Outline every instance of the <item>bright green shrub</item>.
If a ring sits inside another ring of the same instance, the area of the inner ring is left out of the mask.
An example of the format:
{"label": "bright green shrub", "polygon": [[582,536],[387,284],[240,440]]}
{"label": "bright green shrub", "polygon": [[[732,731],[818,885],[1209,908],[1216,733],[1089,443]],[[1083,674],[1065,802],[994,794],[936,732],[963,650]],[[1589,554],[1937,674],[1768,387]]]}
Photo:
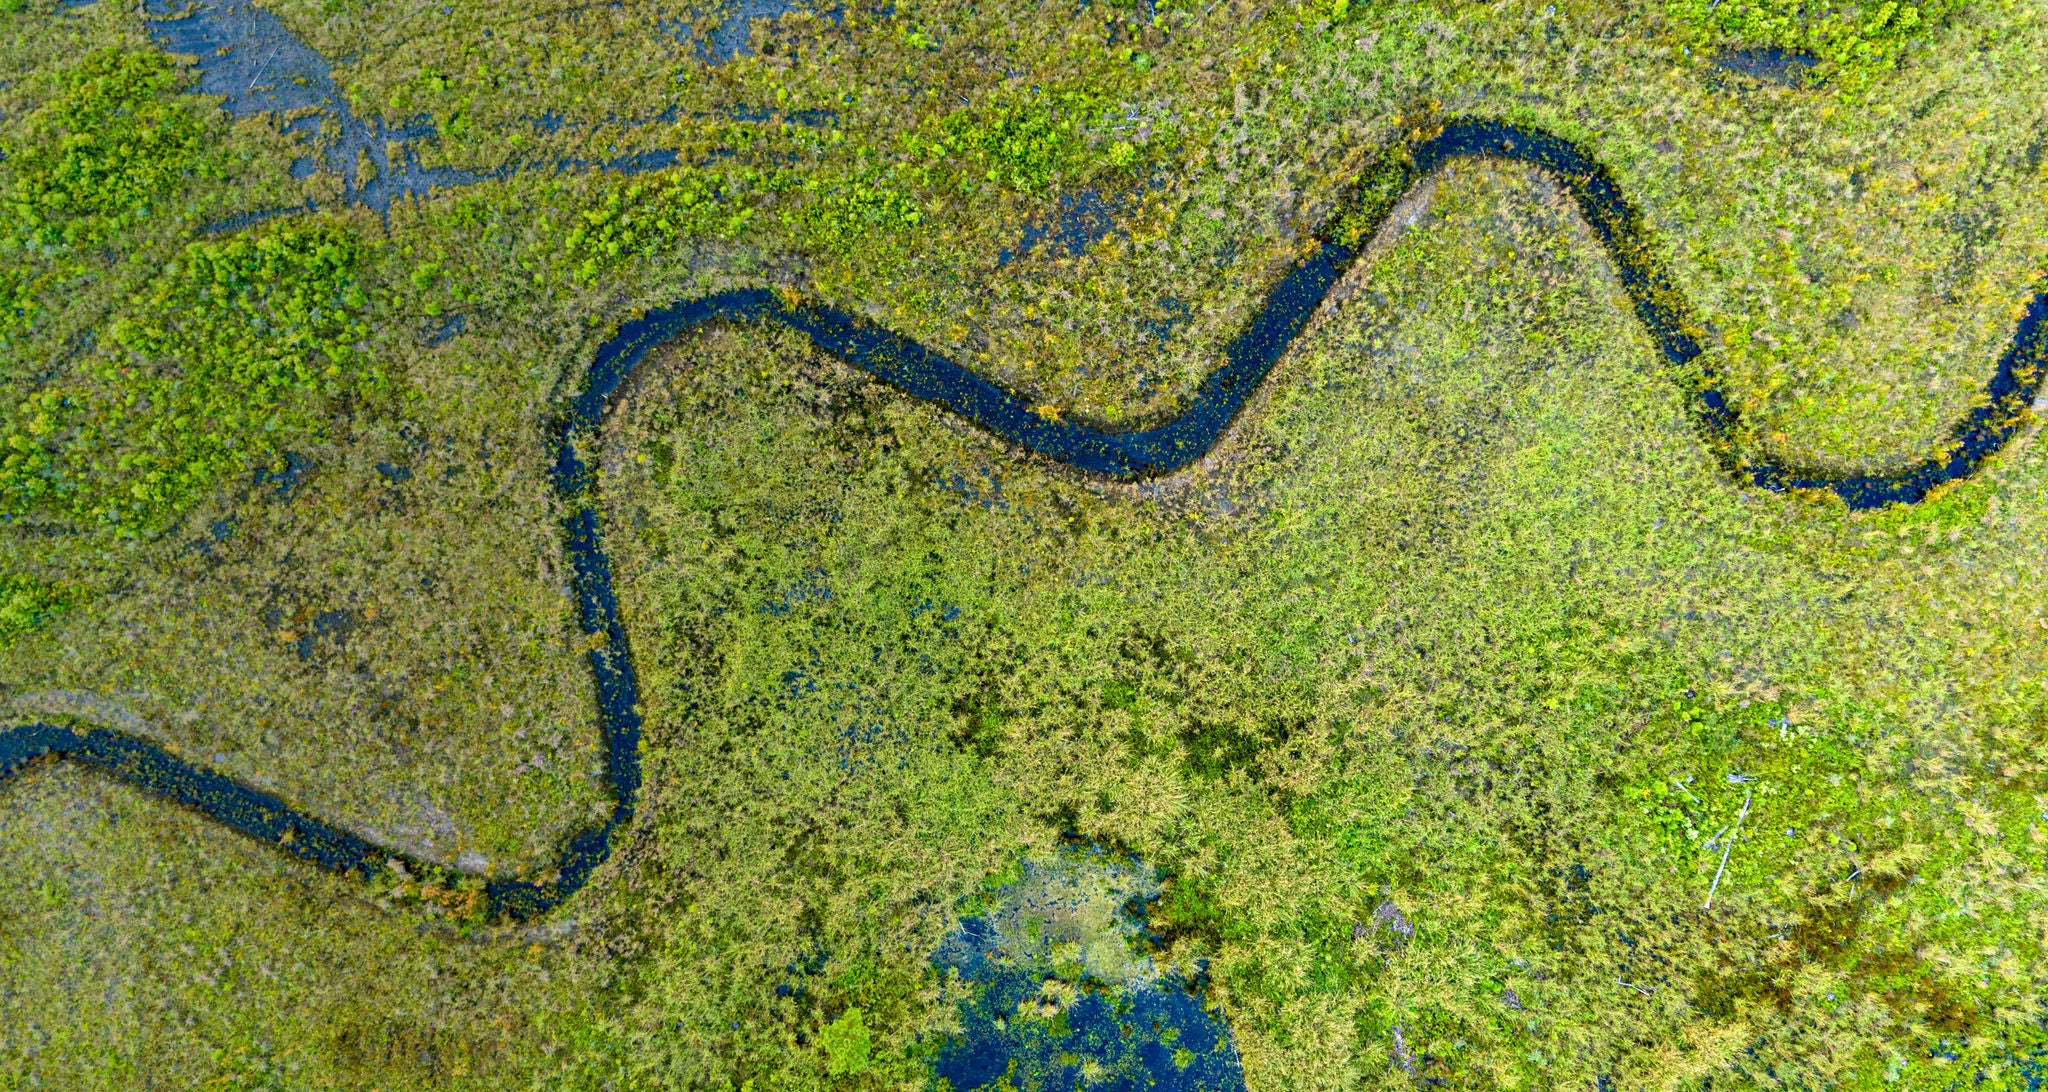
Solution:
{"label": "bright green shrub", "polygon": [[42,308],[37,296],[50,279],[48,273],[40,276],[29,270],[0,265],[0,348],[4,348],[14,336],[29,328]]}
{"label": "bright green shrub", "polygon": [[1026,193],[1044,189],[1085,156],[1081,115],[1091,105],[1086,96],[1070,93],[995,98],[979,110],[958,112],[947,117],[941,127],[947,139],[979,163],[986,179]]}
{"label": "bright green shrub", "polygon": [[828,1074],[835,1076],[855,1075],[865,1071],[871,1065],[872,1039],[862,1008],[856,1006],[850,1008],[820,1030],[819,1041],[826,1053]]}
{"label": "bright green shrub", "polygon": [[611,184],[598,202],[577,214],[562,244],[561,256],[573,265],[577,282],[592,285],[603,272],[632,257],[652,255],[686,237],[730,238],[742,231],[752,217],[752,208],[734,203],[722,181],[681,170],[674,170]]}
{"label": "bright green shrub", "polygon": [[188,174],[219,175],[202,140],[204,125],[192,101],[173,95],[181,78],[163,53],[99,50],[56,75],[56,93],[24,119],[19,136],[4,145],[7,195],[13,214],[9,233],[17,244],[41,247],[93,245],[148,215],[149,209],[181,189]]}
{"label": "bright green shrub", "polygon": [[0,645],[5,645],[64,611],[70,605],[67,597],[57,589],[29,578],[13,575],[0,576]]}
{"label": "bright green shrub", "polygon": [[842,247],[878,242],[875,233],[918,225],[925,215],[915,199],[886,174],[870,180],[857,178],[841,180],[813,177],[805,179],[800,188],[808,197],[793,218],[804,226],[806,233],[819,241]]}
{"label": "bright green shrub", "polygon": [[34,393],[15,406],[0,443],[0,512],[35,511],[140,529],[170,518],[225,471],[276,454],[278,438],[310,425],[320,400],[377,388],[384,378],[359,346],[370,330],[362,314],[368,303],[356,280],[360,244],[336,226],[305,224],[260,237],[193,243],[141,293],[112,325],[109,350],[74,376]]}
{"label": "bright green shrub", "polygon": [[957,110],[937,120],[925,135],[909,138],[914,150],[931,159],[950,159],[961,166],[960,182],[990,181],[1022,193],[1042,192],[1056,180],[1087,174],[1094,153],[1086,138],[1086,120],[1101,104],[1096,96],[1076,91],[998,93],[973,106]]}

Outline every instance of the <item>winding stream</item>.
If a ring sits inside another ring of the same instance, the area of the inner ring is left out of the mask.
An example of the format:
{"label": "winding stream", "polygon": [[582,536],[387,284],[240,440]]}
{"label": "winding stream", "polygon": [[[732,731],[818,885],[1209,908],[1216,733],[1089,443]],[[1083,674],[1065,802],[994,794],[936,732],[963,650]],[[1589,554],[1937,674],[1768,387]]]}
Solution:
{"label": "winding stream", "polygon": [[[763,289],[732,291],[683,301],[624,323],[590,363],[584,387],[557,424],[553,485],[569,511],[564,532],[583,633],[601,639],[589,656],[606,755],[605,782],[614,804],[604,824],[571,835],[549,880],[490,879],[484,891],[490,916],[525,921],[555,909],[585,884],[632,821],[640,782],[638,688],[601,535],[594,468],[586,459],[619,390],[655,346],[715,320],[777,323],[807,335],[818,348],[915,397],[940,404],[1009,443],[1091,474],[1125,480],[1166,474],[1187,466],[1214,445],[1355,261],[1398,197],[1451,160],[1482,157],[1526,163],[1550,174],[1568,191],[1616,265],[1621,285],[1681,387],[1701,436],[1730,475],[1762,489],[1827,491],[1855,509],[1918,503],[1936,486],[1969,476],[2020,432],[2048,368],[2048,290],[2033,295],[1977,406],[1953,426],[1945,455],[1886,475],[1843,475],[1775,461],[1754,446],[1702,351],[1685,301],[1658,262],[1640,218],[1607,170],[1576,144],[1540,130],[1489,120],[1457,120],[1384,156],[1368,197],[1354,191],[1300,261],[1269,290],[1259,311],[1231,342],[1180,418],[1151,430],[1113,433],[1038,415],[1024,400],[906,337],[819,302],[786,299]],[[0,731],[0,782],[46,758],[69,758],[177,803],[322,868],[363,878],[430,867],[293,808],[282,799],[180,758],[155,743],[111,728],[32,722]]]}

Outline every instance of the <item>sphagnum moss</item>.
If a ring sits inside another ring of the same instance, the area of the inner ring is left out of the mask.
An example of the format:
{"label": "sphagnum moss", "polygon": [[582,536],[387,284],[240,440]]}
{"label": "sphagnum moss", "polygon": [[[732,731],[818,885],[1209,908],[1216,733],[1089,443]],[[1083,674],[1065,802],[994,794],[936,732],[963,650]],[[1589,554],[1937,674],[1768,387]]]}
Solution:
{"label": "sphagnum moss", "polygon": [[[0,1071],[27,1087],[866,1087],[917,1080],[959,997],[926,959],[981,884],[1067,831],[1133,848],[1173,877],[1151,916],[1169,962],[1206,968],[1256,1087],[1467,1087],[1589,1086],[2021,1087],[2009,1057],[2038,1048],[2042,609],[2043,451],[2019,444],[1973,481],[1908,512],[1854,514],[1735,489],[1703,451],[1589,241],[1548,185],[1514,170],[1459,167],[1440,180],[1205,467],[1145,486],[1103,486],[1001,451],[965,428],[756,330],[713,331],[680,346],[607,440],[606,515],[646,688],[649,789],[621,860],[548,930],[479,932],[320,875],[93,778],[41,770],[9,784]],[[1814,25],[1703,23],[1665,3],[1167,5],[1136,11],[934,3],[756,24],[753,55],[714,69],[668,29],[689,13],[632,4],[585,13],[433,4],[370,13],[296,2],[272,8],[330,57],[358,115],[436,120],[423,160],[513,174],[381,214],[334,208],[316,223],[355,241],[361,349],[394,389],[325,403],[267,437],[279,460],[223,469],[153,536],[108,541],[54,520],[0,533],[7,587],[91,592],[0,650],[13,713],[114,718],[425,856],[515,871],[541,863],[594,804],[587,699],[541,461],[551,402],[627,309],[737,284],[795,284],[917,336],[1070,417],[1170,417],[1343,182],[1430,117],[1489,112],[1566,133],[1612,164],[1716,338],[1709,349],[1776,450],[1867,470],[1923,456],[1979,388],[2048,239],[2038,141],[2039,11],[1981,0],[1926,15],[1864,78],[1789,89],[1715,67],[1714,47],[1816,45]],[[262,117],[228,124],[163,84],[137,109],[199,119],[233,177],[192,169],[101,249],[6,254],[8,412],[98,360],[188,246],[238,247],[294,225],[202,239],[207,220],[339,192],[331,177],[290,178],[295,137]],[[166,73],[133,9],[6,12],[4,139],[24,147],[70,65],[108,49],[137,71]],[[666,147],[719,194],[714,219],[608,240],[572,231],[625,206],[631,185],[549,166]],[[1025,224],[1053,224],[1085,184],[1116,214],[1093,246],[1014,254]],[[859,1073],[828,1042],[856,1009],[870,1046]],[[1386,903],[1413,925],[1401,942],[1369,926]]]}

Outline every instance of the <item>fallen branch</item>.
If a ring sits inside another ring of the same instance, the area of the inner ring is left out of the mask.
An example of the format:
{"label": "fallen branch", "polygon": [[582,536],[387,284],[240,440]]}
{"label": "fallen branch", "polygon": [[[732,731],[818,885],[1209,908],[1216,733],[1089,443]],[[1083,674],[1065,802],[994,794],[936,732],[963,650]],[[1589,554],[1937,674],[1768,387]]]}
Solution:
{"label": "fallen branch", "polygon": [[1751,802],[1751,791],[1746,789],[1743,804],[1724,848],[1720,863],[1702,909],[1710,909],[1713,897],[1723,876],[1733,844],[1739,834],[1740,827],[1745,818]]}

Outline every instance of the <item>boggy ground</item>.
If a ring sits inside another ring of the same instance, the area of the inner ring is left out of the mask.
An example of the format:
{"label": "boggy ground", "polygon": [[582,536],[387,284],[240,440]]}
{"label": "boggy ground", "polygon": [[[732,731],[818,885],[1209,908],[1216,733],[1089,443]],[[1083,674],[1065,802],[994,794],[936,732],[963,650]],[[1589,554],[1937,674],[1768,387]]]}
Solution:
{"label": "boggy ground", "polygon": [[[929,958],[984,886],[1067,833],[1123,847],[1171,876],[1150,917],[1163,965],[1205,968],[1254,1088],[1297,1087],[1941,1087],[2017,1081],[2014,1059],[2040,1047],[2043,671],[2044,460],[2033,439],[1919,509],[1866,514],[1740,490],[1714,470],[1589,237],[1539,176],[1467,163],[1418,196],[1211,461],[1155,484],[1106,486],[1022,457],[769,331],[721,327],[673,347],[618,414],[605,450],[608,539],[646,691],[648,790],[620,859],[549,923],[512,931],[324,876],[150,799],[60,766],[11,781],[0,814],[0,1079],[20,1087],[879,1087],[923,1080],[962,995]],[[293,181],[279,118],[226,121],[132,66],[108,115],[202,136],[110,150],[115,179],[171,180],[143,213],[78,197],[40,109],[94,100],[77,57],[151,52],[132,8],[9,11],[4,178],[25,216],[6,253],[8,433],[51,453],[45,493],[7,479],[5,697],[11,715],[70,715],[147,734],[342,823],[466,870],[531,871],[597,805],[588,701],[543,473],[547,407],[630,310],[729,284],[792,283],[946,348],[1060,413],[1132,421],[1171,412],[1360,155],[1435,114],[1495,112],[1585,141],[1644,209],[1764,434],[1831,467],[1887,466],[1925,452],[1982,382],[2037,271],[2044,231],[2038,10],[1984,1],[1942,15],[1864,87],[1783,88],[1711,66],[1716,31],[1649,5],[1330,6],[1019,10],[915,5],[755,24],[754,54],[715,68],[656,30],[687,14],[631,5],[585,16],[436,5],[273,9],[331,58],[359,116],[436,117],[444,161],[473,168],[675,146],[687,165],[646,181],[537,170],[378,213],[347,208],[208,237],[199,225],[333,191],[331,177]],[[1117,229],[1076,255],[1052,245],[996,265],[1085,185],[1115,209]],[[150,405],[223,419],[253,373],[285,393],[224,445],[151,423]],[[196,268],[244,270],[242,304],[214,306]],[[857,1007],[872,1040],[858,1060],[824,1031]],[[105,414],[38,425],[48,391]],[[120,324],[179,309],[200,318],[165,335]],[[171,465],[203,467],[175,490],[138,476]],[[677,106],[673,128],[605,126]],[[1412,937],[1374,926],[1382,903],[1400,907]],[[213,377],[197,364],[225,350],[243,371]]]}

